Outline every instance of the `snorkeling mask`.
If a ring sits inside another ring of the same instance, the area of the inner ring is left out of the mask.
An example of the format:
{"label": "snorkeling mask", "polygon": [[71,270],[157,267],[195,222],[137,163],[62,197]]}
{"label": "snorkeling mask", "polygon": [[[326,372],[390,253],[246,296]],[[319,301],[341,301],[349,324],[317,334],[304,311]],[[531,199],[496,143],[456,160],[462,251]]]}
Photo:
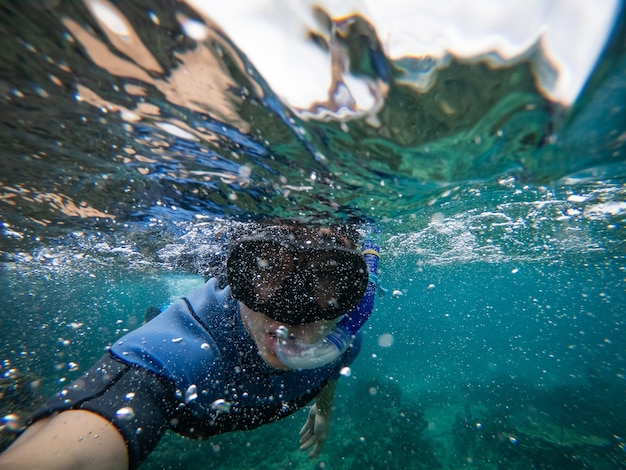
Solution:
{"label": "snorkeling mask", "polygon": [[364,242],[362,254],[371,278],[363,297],[357,306],[344,315],[341,319],[323,339],[316,343],[305,343],[294,338],[290,338],[288,329],[284,326],[279,327],[276,333],[277,340],[276,351],[278,357],[282,363],[291,369],[298,370],[318,368],[330,363],[337,359],[346,352],[351,345],[357,333],[369,317],[372,311],[376,292],[379,287],[377,275],[380,248],[371,242]]}
{"label": "snorkeling mask", "polygon": [[251,309],[288,325],[298,325],[321,320],[338,318],[357,305],[364,295],[368,281],[368,269],[359,251],[347,248],[336,235],[325,233],[319,230],[302,228],[293,231],[287,227],[267,227],[241,239],[230,249],[227,262],[227,274],[232,296]]}

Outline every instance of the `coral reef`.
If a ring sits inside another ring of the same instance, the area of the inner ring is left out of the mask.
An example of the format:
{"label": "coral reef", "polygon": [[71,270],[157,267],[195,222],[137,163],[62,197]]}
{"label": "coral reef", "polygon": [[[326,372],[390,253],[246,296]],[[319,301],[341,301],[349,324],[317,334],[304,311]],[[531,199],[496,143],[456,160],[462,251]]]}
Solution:
{"label": "coral reef", "polygon": [[467,401],[464,415],[457,416],[453,434],[457,455],[457,465],[461,467],[469,463],[483,467],[520,469],[533,468],[609,469],[626,467],[626,452],[621,433],[626,410],[626,399],[622,390],[605,390],[609,396],[613,394],[615,400],[610,403],[598,397],[597,384],[587,383],[579,386],[561,385],[548,388],[538,388],[504,375],[493,381],[490,387],[479,387],[469,383],[466,393]]}

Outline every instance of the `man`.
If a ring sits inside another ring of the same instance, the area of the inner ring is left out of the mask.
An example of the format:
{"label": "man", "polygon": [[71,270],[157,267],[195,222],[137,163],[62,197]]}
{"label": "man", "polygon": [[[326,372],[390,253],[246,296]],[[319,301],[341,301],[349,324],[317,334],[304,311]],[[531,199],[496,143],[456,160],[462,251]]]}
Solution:
{"label": "man", "polygon": [[377,249],[367,249],[364,256],[356,250],[355,236],[346,230],[295,226],[267,226],[239,238],[230,248],[227,263],[228,286],[222,290],[215,278],[141,327],[118,340],[101,360],[83,376],[50,400],[32,417],[30,426],[0,458],[0,468],[137,468],[155,446],[167,428],[190,438],[205,438],[224,432],[250,429],[285,417],[315,399],[300,435],[301,450],[310,449],[309,458],[318,457],[328,433],[334,393],[340,370],[354,360],[360,347],[358,331],[372,310],[375,287],[368,280],[368,270],[375,273],[378,256]]}

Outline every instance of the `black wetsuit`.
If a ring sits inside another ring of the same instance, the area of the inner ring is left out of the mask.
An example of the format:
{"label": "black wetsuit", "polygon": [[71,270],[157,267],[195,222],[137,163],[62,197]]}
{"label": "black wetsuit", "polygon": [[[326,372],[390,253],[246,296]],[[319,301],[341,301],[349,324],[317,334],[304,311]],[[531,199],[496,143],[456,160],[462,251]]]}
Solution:
{"label": "black wetsuit", "polygon": [[270,367],[260,357],[256,346],[242,324],[237,301],[230,296],[230,288],[219,289],[215,278],[174,304],[148,323],[118,340],[98,363],[82,376],[52,398],[31,418],[31,423],[60,410],[83,409],[97,413],[113,423],[125,439],[129,454],[130,468],[136,468],[155,447],[166,429],[194,438],[204,438],[224,432],[250,429],[283,418],[309,403],[331,379],[338,378],[340,370],[354,360],[360,348],[360,334],[345,354],[330,364],[317,369],[298,371],[284,371]]}

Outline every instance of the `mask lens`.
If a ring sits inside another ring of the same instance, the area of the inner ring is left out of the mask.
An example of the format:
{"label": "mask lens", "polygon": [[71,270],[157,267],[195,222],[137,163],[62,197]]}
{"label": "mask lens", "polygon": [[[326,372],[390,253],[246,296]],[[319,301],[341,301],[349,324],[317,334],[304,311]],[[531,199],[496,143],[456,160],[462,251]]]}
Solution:
{"label": "mask lens", "polygon": [[307,269],[314,280],[314,295],[322,308],[339,309],[341,305],[352,304],[350,300],[353,296],[353,291],[361,292],[361,286],[365,273],[362,258],[356,252],[337,250],[325,250],[313,254],[307,264]]}
{"label": "mask lens", "polygon": [[279,245],[271,243],[255,243],[243,248],[249,250],[248,255],[250,259],[248,262],[252,277],[252,288],[259,302],[267,302],[278,289],[280,288],[286,277],[292,273],[294,269],[294,260],[292,254],[285,248]]}
{"label": "mask lens", "polygon": [[261,240],[244,240],[231,250],[227,264],[227,272],[232,295],[253,310],[258,311],[276,320],[295,325],[323,319],[333,319],[345,313],[355,306],[363,296],[367,283],[367,271],[365,263],[357,251],[338,247],[302,247],[285,243]]}

